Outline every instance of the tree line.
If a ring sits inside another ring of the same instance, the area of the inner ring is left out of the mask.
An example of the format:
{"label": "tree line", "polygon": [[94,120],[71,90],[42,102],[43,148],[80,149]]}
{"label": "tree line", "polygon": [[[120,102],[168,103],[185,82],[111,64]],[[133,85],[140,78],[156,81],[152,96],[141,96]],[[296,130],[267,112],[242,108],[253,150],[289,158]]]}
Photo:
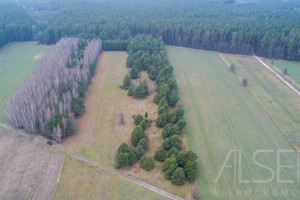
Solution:
{"label": "tree line", "polygon": [[[182,140],[179,136],[183,133],[187,122],[183,120],[184,112],[183,108],[177,105],[179,99],[177,83],[173,74],[173,67],[169,64],[165,47],[161,38],[157,38],[147,35],[138,35],[129,41],[127,49],[128,55],[127,62],[127,66],[131,71],[124,77],[122,89],[127,89],[130,96],[130,88],[139,88],[132,85],[131,79],[138,78],[140,71],[147,71],[150,79],[155,80],[158,88],[157,92],[152,101],[158,105],[158,112],[159,116],[156,120],[156,126],[163,129],[162,134],[163,142],[160,149],[157,150],[153,158],[145,154],[147,150],[147,138],[145,131],[147,126],[151,126],[151,122],[147,118],[149,113],[145,113],[145,118],[141,115],[135,116],[134,121],[136,126],[131,135],[131,144],[136,149],[131,149],[127,144],[122,143],[119,148],[116,155],[116,167],[119,168],[134,164],[141,158],[141,167],[149,171],[154,168],[155,160],[163,163],[163,170],[166,179],[171,180],[173,184],[179,185],[183,185],[186,179],[193,182],[197,173],[197,155],[192,151],[182,152]],[[132,71],[134,71],[134,77],[132,77]]]}
{"label": "tree line", "polygon": [[[205,0],[201,1],[179,0],[175,3],[170,0],[157,0],[151,1],[139,0],[117,1],[87,1],[83,2],[77,1],[71,4],[66,4],[63,9],[57,12],[53,20],[44,32],[42,42],[49,44],[54,43],[63,37],[70,36],[78,36],[86,38],[101,38],[103,41],[108,40],[126,40],[138,34],[149,34],[153,36],[160,36],[165,44],[182,46],[203,49],[242,54],[250,54],[254,53],[260,56],[291,60],[300,60],[300,5],[295,1],[280,1],[266,0],[259,4],[254,3],[248,4],[235,4],[235,1],[219,0],[215,1]],[[120,44],[108,42],[108,49],[114,50],[119,48],[124,50],[125,46],[117,46]]]}
{"label": "tree line", "polygon": [[16,41],[27,41],[32,39],[32,22],[31,18],[27,15],[23,9],[15,4],[9,3],[0,3],[0,47],[9,42]]}
{"label": "tree line", "polygon": [[[64,38],[59,41],[52,52],[45,56],[28,78],[27,77],[19,89],[13,94],[11,98],[7,100],[5,110],[6,118],[11,125],[17,128],[21,128],[31,133],[37,133],[60,142],[63,137],[70,135],[74,132],[74,119],[81,114],[84,109],[84,99],[86,86],[90,83],[91,78],[94,73],[98,56],[102,49],[101,40],[93,40],[88,42],[78,38]],[[69,68],[69,63],[73,64]]]}

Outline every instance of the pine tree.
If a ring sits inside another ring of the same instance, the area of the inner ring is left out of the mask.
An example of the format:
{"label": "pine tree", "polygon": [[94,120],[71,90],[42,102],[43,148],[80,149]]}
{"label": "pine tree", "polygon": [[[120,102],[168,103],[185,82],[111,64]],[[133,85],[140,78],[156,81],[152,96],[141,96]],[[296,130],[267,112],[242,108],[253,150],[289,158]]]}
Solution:
{"label": "pine tree", "polygon": [[137,161],[137,157],[134,151],[132,149],[129,153],[128,158],[128,164],[131,165],[135,164]]}
{"label": "pine tree", "polygon": [[167,115],[168,114],[164,113],[160,115],[159,115],[156,121],[156,126],[160,128],[166,127],[165,126],[167,123]]}
{"label": "pine tree", "polygon": [[168,137],[170,137],[175,134],[175,130],[172,124],[168,123],[164,128],[163,132],[162,133],[163,140],[164,139]]}
{"label": "pine tree", "polygon": [[175,126],[175,131],[177,134],[181,133],[183,129],[184,129],[186,125],[186,121],[184,120],[180,120],[180,122],[179,120]]}
{"label": "pine tree", "polygon": [[174,171],[174,172],[171,178],[173,184],[178,185],[184,185],[185,175],[183,168],[179,167]]}
{"label": "pine tree", "polygon": [[141,164],[142,168],[148,171],[152,170],[154,167],[154,160],[151,156],[145,155],[141,158]]}
{"label": "pine tree", "polygon": [[177,148],[173,147],[168,151],[168,157],[171,157],[173,154],[177,160],[177,158],[179,153],[179,150]]}
{"label": "pine tree", "polygon": [[138,146],[141,146],[146,152],[148,145],[147,140],[144,138],[140,140],[138,144]]}
{"label": "pine tree", "polygon": [[173,173],[178,166],[177,160],[176,160],[175,156],[171,156],[173,157],[168,158],[164,161],[162,169],[164,173],[165,171],[165,177],[166,179],[170,179],[172,177]]}
{"label": "pine tree", "polygon": [[147,126],[147,124],[145,120],[143,120],[139,125],[144,129],[142,130],[146,130]]}
{"label": "pine tree", "polygon": [[197,170],[197,164],[196,160],[189,160],[191,161],[187,161],[184,166],[184,171],[187,178],[189,182],[195,181],[194,180],[196,176]]}
{"label": "pine tree", "polygon": [[114,166],[118,169],[125,166],[128,166],[129,162],[129,154],[127,153],[119,153],[119,151],[116,155],[116,166]]}
{"label": "pine tree", "polygon": [[134,121],[135,125],[139,125],[144,119],[142,115],[138,114],[138,115],[134,117]]}
{"label": "pine tree", "polygon": [[137,67],[135,66],[133,66],[130,71],[130,78],[133,79],[137,79],[139,75],[139,71]]}
{"label": "pine tree", "polygon": [[166,154],[167,154],[165,150],[163,148],[159,148],[161,149],[156,150],[154,157],[155,160],[162,162],[164,162],[166,158]]}
{"label": "pine tree", "polygon": [[177,135],[173,135],[173,136],[167,138],[163,141],[162,148],[165,148],[163,149],[168,150],[172,148],[173,147],[178,148],[176,149],[181,150],[182,144],[182,139],[180,139]]}
{"label": "pine tree", "polygon": [[130,148],[129,147],[126,143],[122,143],[119,147],[117,151],[117,152],[122,153],[129,153],[130,152]]}
{"label": "pine tree", "polygon": [[137,146],[135,149],[135,153],[138,160],[139,159],[145,154],[145,149],[142,147],[144,146],[138,145]]}
{"label": "pine tree", "polygon": [[141,139],[146,138],[145,132],[144,131],[140,125],[136,126],[131,135],[131,142],[133,146],[137,146],[137,145]]}
{"label": "pine tree", "polygon": [[126,90],[130,87],[131,83],[131,79],[129,74],[128,74],[124,77],[123,82],[122,89],[124,89]]}

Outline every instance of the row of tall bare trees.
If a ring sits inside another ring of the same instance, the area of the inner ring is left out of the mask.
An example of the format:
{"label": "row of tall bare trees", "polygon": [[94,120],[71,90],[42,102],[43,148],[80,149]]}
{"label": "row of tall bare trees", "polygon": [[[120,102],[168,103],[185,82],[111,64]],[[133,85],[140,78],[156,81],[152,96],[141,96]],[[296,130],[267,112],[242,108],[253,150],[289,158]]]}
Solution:
{"label": "row of tall bare trees", "polygon": [[67,65],[72,59],[74,52],[79,52],[78,44],[80,40],[77,38],[64,38],[57,43],[53,51],[46,56],[35,69],[31,75],[24,81],[22,85],[12,96],[6,103],[5,112],[8,122],[13,126],[17,128],[21,128],[31,133],[37,133],[54,139],[60,143],[63,136],[71,134],[74,130],[74,121],[75,117],[73,108],[74,104],[74,100],[80,96],[82,85],[87,85],[89,82],[93,73],[92,65],[93,67],[102,49],[101,40],[93,40],[88,43],[84,50],[84,56],[78,62],[75,68],[68,68]]}

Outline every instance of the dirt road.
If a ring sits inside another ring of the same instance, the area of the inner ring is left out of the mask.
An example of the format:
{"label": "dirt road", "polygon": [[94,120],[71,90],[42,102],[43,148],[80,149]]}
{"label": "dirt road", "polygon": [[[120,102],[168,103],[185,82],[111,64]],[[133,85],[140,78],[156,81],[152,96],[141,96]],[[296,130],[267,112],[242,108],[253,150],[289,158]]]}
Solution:
{"label": "dirt road", "polygon": [[279,74],[274,70],[270,67],[258,57],[254,55],[255,58],[264,66],[279,78],[281,82],[282,82],[293,91],[300,96],[300,91],[299,91],[292,85],[287,81]]}

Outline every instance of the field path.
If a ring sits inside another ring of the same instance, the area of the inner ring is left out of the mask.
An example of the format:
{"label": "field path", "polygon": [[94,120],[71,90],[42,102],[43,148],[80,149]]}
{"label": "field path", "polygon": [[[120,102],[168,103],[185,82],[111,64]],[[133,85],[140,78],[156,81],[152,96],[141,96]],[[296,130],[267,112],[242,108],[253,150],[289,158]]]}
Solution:
{"label": "field path", "polygon": [[293,91],[300,96],[300,91],[299,91],[292,85],[287,81],[279,74],[274,70],[270,67],[258,57],[254,55],[255,58],[265,67],[277,76],[280,80],[282,82]]}
{"label": "field path", "polygon": [[[181,198],[163,190],[147,183],[136,179],[132,177],[123,174],[113,169],[107,167],[96,162],[86,158],[78,154],[68,150],[62,147],[58,144],[54,144],[52,147],[75,158],[82,161],[86,162],[96,167],[106,171],[110,173],[126,179],[141,186],[159,194],[167,198],[174,200],[183,200],[183,198]],[[38,142],[42,144],[46,144],[46,138],[43,138],[30,135],[21,130],[17,130],[13,128],[8,125],[0,123],[0,127],[4,128],[10,131],[26,137],[32,138],[36,140]]]}

